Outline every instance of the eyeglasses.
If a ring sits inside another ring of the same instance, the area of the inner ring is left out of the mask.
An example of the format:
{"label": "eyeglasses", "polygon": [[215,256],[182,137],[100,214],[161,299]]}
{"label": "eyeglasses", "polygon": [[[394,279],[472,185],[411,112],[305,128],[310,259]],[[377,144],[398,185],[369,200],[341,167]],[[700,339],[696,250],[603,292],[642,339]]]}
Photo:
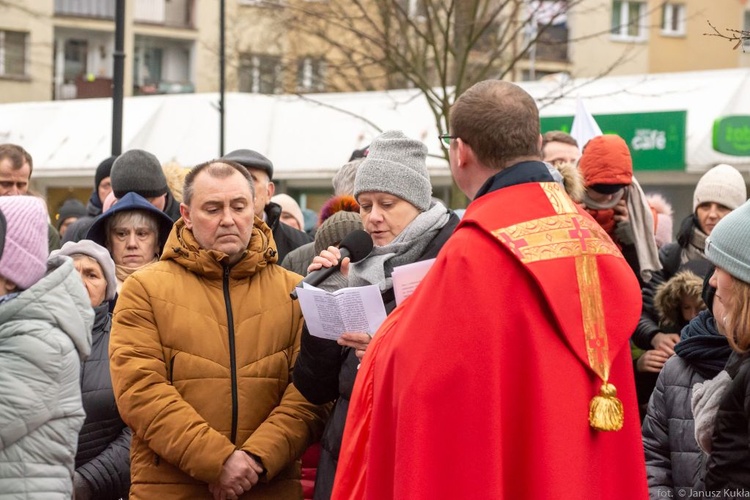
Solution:
{"label": "eyeglasses", "polygon": [[450,141],[453,139],[459,138],[457,136],[446,134],[442,134],[438,136],[439,138],[445,146],[449,147],[450,145]]}

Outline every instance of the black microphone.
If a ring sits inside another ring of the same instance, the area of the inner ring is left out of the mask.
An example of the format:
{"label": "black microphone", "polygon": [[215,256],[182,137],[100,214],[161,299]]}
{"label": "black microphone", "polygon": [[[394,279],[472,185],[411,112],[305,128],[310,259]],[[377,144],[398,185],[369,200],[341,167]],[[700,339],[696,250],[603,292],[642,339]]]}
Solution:
{"label": "black microphone", "polygon": [[341,242],[338,247],[341,254],[338,265],[329,267],[324,267],[309,273],[297,286],[290,294],[293,299],[297,299],[297,288],[306,283],[313,286],[317,286],[339,269],[344,258],[349,257],[352,263],[360,261],[369,255],[373,247],[373,242],[371,237],[365,230],[357,229],[348,234]]}

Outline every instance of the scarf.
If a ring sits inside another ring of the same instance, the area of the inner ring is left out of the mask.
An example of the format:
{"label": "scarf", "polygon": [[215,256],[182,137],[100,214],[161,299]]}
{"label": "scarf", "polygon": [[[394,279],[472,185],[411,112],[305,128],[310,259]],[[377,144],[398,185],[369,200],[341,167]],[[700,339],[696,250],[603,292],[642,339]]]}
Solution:
{"label": "scarf", "polygon": [[705,243],[708,236],[696,226],[693,228],[689,243],[681,254],[681,263],[684,264],[689,261],[705,259]]}
{"label": "scarf", "polygon": [[349,269],[348,280],[349,286],[364,286],[376,284],[382,293],[393,287],[391,275],[393,268],[410,263],[416,262],[440,230],[448,223],[450,216],[448,211],[442,203],[436,201],[430,209],[420,214],[389,244],[382,246],[375,246],[369,256],[359,262],[352,264]]}
{"label": "scarf", "polygon": [[698,316],[688,323],[682,330],[679,343],[674,348],[675,354],[682,358],[697,370],[704,378],[709,379],[715,377],[725,366],[732,351],[726,338],[718,332],[713,315],[708,310],[700,311]]}
{"label": "scarf", "polygon": [[151,261],[147,263],[142,266],[136,267],[127,267],[123,265],[115,265],[115,271],[117,282],[117,293],[119,294],[123,283],[130,275],[139,270],[142,269],[148,265],[158,261],[158,256]]}
{"label": "scarf", "polygon": [[[648,282],[654,272],[662,269],[654,236],[655,232],[653,214],[646,200],[645,195],[637,180],[633,177],[630,185],[624,188],[614,195],[613,199],[605,203],[596,203],[585,195],[584,204],[588,212],[618,245],[634,245],[640,271],[640,277],[643,282]],[[626,206],[629,217],[627,222],[615,223],[613,207],[618,203],[624,194],[627,189]]]}
{"label": "scarf", "polygon": [[584,191],[584,195],[582,201],[587,211],[605,231],[612,237],[615,229],[614,212],[613,208],[621,200],[626,190],[623,188],[613,195],[613,197],[610,201],[602,203],[594,200],[589,197],[587,191]]}
{"label": "scarf", "polygon": [[637,180],[633,178],[630,186],[626,204],[629,215],[629,222],[640,270],[641,279],[645,282],[649,282],[653,273],[662,269],[655,238],[653,214],[646,200],[645,195]]}

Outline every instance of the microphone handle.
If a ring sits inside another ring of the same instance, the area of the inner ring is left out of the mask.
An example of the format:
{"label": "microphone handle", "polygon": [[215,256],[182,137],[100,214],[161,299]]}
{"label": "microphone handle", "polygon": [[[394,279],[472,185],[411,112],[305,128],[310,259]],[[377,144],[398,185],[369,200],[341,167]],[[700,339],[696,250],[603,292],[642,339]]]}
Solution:
{"label": "microphone handle", "polygon": [[313,286],[317,286],[338,270],[340,269],[342,261],[346,258],[350,257],[350,251],[344,246],[340,251],[341,256],[337,265],[333,266],[327,268],[323,267],[317,270],[311,272],[299,283],[295,287],[290,294],[291,298],[296,300],[298,298],[296,289],[301,287],[303,283],[307,283]]}

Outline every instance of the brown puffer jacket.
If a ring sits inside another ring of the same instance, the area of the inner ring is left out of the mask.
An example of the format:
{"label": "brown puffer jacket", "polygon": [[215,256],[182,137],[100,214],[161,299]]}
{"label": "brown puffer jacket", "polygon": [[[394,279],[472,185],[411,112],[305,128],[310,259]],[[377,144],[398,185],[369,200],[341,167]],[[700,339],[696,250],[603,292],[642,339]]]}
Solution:
{"label": "brown puffer jacket", "polygon": [[134,274],[125,282],[116,307],[110,343],[112,381],[120,414],[133,431],[131,454],[131,499],[211,499],[207,484],[217,482],[225,460],[238,448],[258,457],[267,471],[259,484],[240,498],[301,499],[299,458],[310,442],[320,436],[329,407],[312,405],[303,398],[292,384],[291,373],[299,347],[302,319],[299,305],[291,300],[289,293],[301,277],[275,265],[276,256],[269,227],[257,218],[245,257],[231,269],[222,267],[223,253],[201,250],[182,220],[175,223],[160,261]]}

